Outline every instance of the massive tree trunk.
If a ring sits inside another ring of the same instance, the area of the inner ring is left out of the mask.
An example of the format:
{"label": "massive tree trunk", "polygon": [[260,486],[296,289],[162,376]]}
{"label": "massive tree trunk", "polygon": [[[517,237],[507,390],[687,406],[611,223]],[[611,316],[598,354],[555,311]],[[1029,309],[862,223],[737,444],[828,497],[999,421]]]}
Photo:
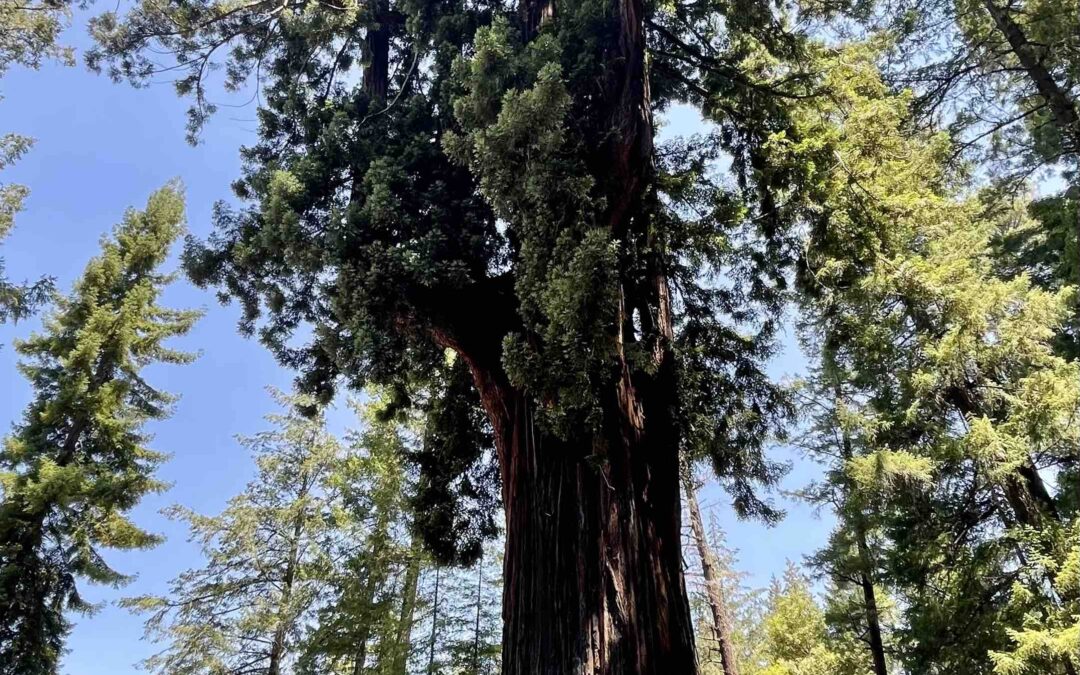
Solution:
{"label": "massive tree trunk", "polygon": [[713,620],[713,631],[720,655],[722,668],[725,675],[738,675],[738,665],[735,650],[731,640],[732,630],[732,622],[723,595],[719,571],[719,563],[715,553],[709,545],[706,535],[696,494],[697,489],[692,478],[688,475],[684,481],[687,504],[694,540],[700,557],[708,601]]}
{"label": "massive tree trunk", "polygon": [[[648,278],[633,270],[620,270],[621,286],[609,335],[614,352],[609,379],[597,396],[604,421],[599,429],[583,428],[558,437],[536,424],[536,399],[528,392],[512,385],[502,367],[502,337],[523,330],[512,285],[501,279],[469,301],[461,314],[445,322],[436,308],[432,330],[436,342],[457,352],[469,367],[494,433],[500,463],[506,524],[503,611],[503,675],[610,675],[696,672],[691,618],[682,569],[679,440],[675,418],[677,403],[671,306],[662,243],[649,216],[655,201],[651,108],[645,52],[644,7],[641,0],[611,0],[606,48],[598,55],[605,65],[595,103],[595,123],[604,130],[587,161],[605,198],[598,219],[621,249],[638,251]],[[554,1],[524,0],[520,15],[526,19],[525,38],[560,18]],[[622,349],[639,339],[653,360],[650,368],[633,367]],[[636,334],[630,316],[641,319],[640,334]]]}
{"label": "massive tree trunk", "polygon": [[692,631],[681,566],[677,457],[673,451],[657,452],[647,442],[610,439],[599,462],[586,461],[597,447],[574,447],[540,432],[534,424],[533,411],[526,397],[515,395],[512,399],[512,426],[505,431],[507,544],[505,565],[503,675],[654,673],[695,673]]}
{"label": "massive tree trunk", "polygon": [[661,349],[655,374],[646,379],[619,375],[601,400],[605,423],[600,433],[582,431],[573,441],[553,436],[536,424],[534,403],[528,394],[512,386],[501,368],[501,338],[491,327],[514,318],[512,297],[506,290],[473,304],[473,317],[435,335],[441,344],[458,352],[470,368],[484,408],[493,427],[501,467],[506,525],[503,612],[503,675],[609,675],[696,672],[691,619],[681,564],[681,516],[678,444],[673,417],[675,399],[672,358],[667,348]]}

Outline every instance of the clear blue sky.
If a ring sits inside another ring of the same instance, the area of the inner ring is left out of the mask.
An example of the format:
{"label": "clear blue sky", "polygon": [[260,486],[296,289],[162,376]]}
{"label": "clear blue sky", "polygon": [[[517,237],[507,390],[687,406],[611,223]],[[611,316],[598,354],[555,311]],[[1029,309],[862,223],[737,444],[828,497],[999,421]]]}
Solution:
{"label": "clear blue sky", "polygon": [[[84,69],[47,65],[37,72],[14,68],[0,82],[0,133],[16,132],[37,138],[32,152],[0,177],[0,181],[27,184],[32,192],[11,236],[0,245],[11,278],[17,280],[51,274],[66,293],[88,259],[97,253],[99,240],[130,206],[142,206],[150,193],[175,176],[186,185],[189,231],[200,237],[209,233],[212,203],[232,197],[228,185],[239,175],[238,146],[254,140],[253,108],[222,108],[204,132],[202,144],[193,148],[184,141],[185,107],[167,82],[141,90],[115,84]],[[153,367],[147,378],[157,386],[182,396],[171,419],[153,425],[155,448],[173,455],[160,474],[174,485],[166,494],[146,499],[134,512],[137,523],[168,538],[155,550],[109,554],[108,559],[122,572],[138,574],[135,581],[121,590],[88,587],[87,596],[103,606],[93,617],[77,617],[63,671],[69,675],[119,675],[138,672],[134,664],[154,651],[153,645],[142,640],[142,620],[111,604],[121,596],[165,591],[169,580],[181,570],[201,564],[200,552],[187,541],[184,529],[160,516],[159,510],[174,502],[205,512],[215,512],[251,478],[253,463],[233,437],[264,429],[262,417],[273,408],[265,387],[288,388],[293,375],[278,366],[261,345],[236,334],[237,307],[221,307],[211,293],[200,291],[181,278],[167,293],[165,302],[175,307],[203,307],[208,311],[195,330],[176,345],[202,354],[192,366]],[[711,485],[702,494],[703,505],[716,508],[731,546],[739,550],[739,563],[755,585],[764,585],[791,560],[798,560],[824,542],[830,525],[798,504],[785,502],[790,516],[776,528],[736,521],[727,505],[726,496]],[[0,326],[0,427],[5,432],[21,415],[31,392],[17,372],[12,340],[40,326],[38,318],[13,326]],[[793,348],[770,368],[777,376],[798,373],[803,363]],[[668,133],[691,133],[698,127],[694,116],[678,109],[671,117]],[[803,486],[817,468],[796,459],[796,466],[785,485],[792,489]],[[67,43],[82,48],[87,42],[77,16],[75,27],[67,33]],[[331,418],[336,429],[348,423],[343,412]]]}

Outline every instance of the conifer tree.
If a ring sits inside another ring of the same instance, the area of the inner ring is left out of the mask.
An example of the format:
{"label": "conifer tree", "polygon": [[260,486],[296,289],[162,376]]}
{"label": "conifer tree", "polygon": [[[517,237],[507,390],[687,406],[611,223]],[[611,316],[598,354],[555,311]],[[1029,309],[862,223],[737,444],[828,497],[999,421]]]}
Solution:
{"label": "conifer tree", "polygon": [[[688,466],[684,480],[684,488],[691,529],[691,536],[702,571],[704,589],[712,621],[708,626],[713,648],[718,654],[722,675],[738,675],[738,653],[735,646],[733,633],[734,629],[730,608],[724,592],[725,572],[708,539],[697,496],[698,484]],[[701,647],[701,636],[699,636],[698,650],[704,666],[706,658]]]}
{"label": "conifer tree", "polygon": [[138,549],[156,545],[160,538],[139,528],[126,515],[145,494],[165,489],[153,474],[165,456],[147,447],[146,422],[167,417],[173,397],[152,387],[139,372],[151,363],[187,363],[192,356],[165,346],[168,339],[189,332],[199,313],[160,307],[158,298],[170,277],[159,272],[182,228],[184,209],[178,186],[172,184],[151,195],[144,211],[129,210],[110,238],[103,239],[101,255],[91,261],[72,291],[46,320],[44,330],[15,345],[23,360],[20,367],[35,392],[22,421],[5,440],[0,456],[0,673],[7,675],[47,675],[56,672],[69,627],[68,611],[85,612],[91,609],[79,592],[80,580],[119,586],[128,578],[107,564],[103,549]]}
{"label": "conifer tree", "polygon": [[[1023,191],[1027,177],[1045,167],[1059,170],[1066,188],[1041,200],[1038,210],[1045,216],[1039,245],[1045,256],[1060,259],[1065,285],[1080,285],[1080,135],[1080,13],[1074,0],[966,0],[921,2],[854,2],[810,4],[831,11],[841,7],[873,29],[887,36],[892,48],[881,61],[887,78],[897,90],[914,90],[913,119],[926,128],[948,129],[955,140],[951,159],[963,156],[980,160],[1008,199]],[[1075,348],[1079,318],[1070,325],[1071,341]]]}
{"label": "conifer tree", "polygon": [[[776,517],[754,488],[777,479],[779,469],[764,458],[760,440],[786,412],[786,402],[761,370],[772,346],[790,249],[774,203],[758,185],[784,181],[783,173],[764,173],[761,152],[771,133],[787,126],[783,103],[807,94],[798,58],[805,41],[774,5],[623,0],[416,3],[403,0],[368,2],[199,2],[136,2],[128,14],[104,13],[91,26],[98,45],[89,62],[116,77],[147,81],[162,51],[177,57],[180,93],[194,97],[190,128],[195,133],[211,111],[205,76],[222,63],[228,87],[260,77],[266,103],[260,110],[260,141],[245,152],[246,167],[237,187],[242,209],[219,208],[215,235],[188,248],[187,265],[193,279],[243,303],[245,331],[256,331],[286,365],[299,369],[305,387],[327,401],[338,383],[390,385],[405,402],[445,396],[446,350],[454,353],[470,379],[470,411],[485,418],[496,452],[458,446],[465,454],[440,461],[449,504],[462,504],[466,531],[485,531],[490,514],[455,499],[454,489],[501,496],[506,527],[503,673],[693,672],[692,626],[681,566],[680,453],[711,459],[740,512]],[[721,127],[714,137],[658,143],[654,112],[680,102],[692,104]],[[734,182],[719,176],[722,150],[733,156]],[[495,473],[502,488],[458,478]],[[314,326],[306,345],[290,339],[304,323]]]}
{"label": "conifer tree", "polygon": [[841,629],[866,643],[876,675],[885,675],[889,672],[885,611],[888,602],[879,584],[885,576],[880,569],[881,536],[879,530],[881,503],[895,497],[895,492],[912,485],[918,486],[929,480],[930,462],[908,453],[879,449],[874,444],[874,417],[863,413],[843,397],[843,388],[836,383],[834,372],[825,377],[825,390],[817,389],[817,397],[808,389],[801,391],[798,397],[805,407],[813,410],[813,426],[799,441],[799,445],[826,466],[826,479],[802,492],[803,496],[818,507],[831,505],[839,521],[826,547],[816,553],[809,562],[837,589],[836,599],[827,618],[831,627]]}
{"label": "conifer tree", "polygon": [[[13,65],[37,69],[45,59],[54,59],[69,64],[73,63],[73,51],[58,44],[59,35],[68,20],[69,3],[53,0],[41,3],[5,2],[0,5],[0,77]],[[0,258],[0,322],[23,319],[38,305],[47,299],[52,290],[52,279],[46,276],[33,283],[13,283],[5,278],[3,260]],[[22,209],[29,190],[23,185],[0,183],[0,242],[8,235],[13,225],[16,214]],[[0,137],[0,171],[4,170],[21,157],[33,144],[33,139],[17,134],[9,133]]]}
{"label": "conifer tree", "polygon": [[309,398],[274,393],[274,397],[287,411],[267,416],[274,429],[240,440],[256,457],[258,474],[219,516],[204,516],[182,507],[169,508],[168,516],[189,522],[192,540],[200,545],[207,560],[205,566],[185,571],[173,580],[168,596],[142,596],[126,599],[123,604],[134,611],[147,614],[147,635],[167,645],[143,664],[149,671],[166,674],[250,674],[279,675],[292,672],[303,630],[325,589],[331,563],[329,547],[330,529],[340,510],[338,477],[344,453],[336,440],[326,432],[321,412],[305,418],[295,408],[314,404]]}
{"label": "conifer tree", "polygon": [[[27,316],[38,305],[47,299],[53,288],[52,278],[45,277],[34,283],[13,283],[4,276],[4,261],[0,257],[0,323],[10,320],[18,320]],[[25,186],[14,184],[0,184],[0,242],[8,235],[14,224],[16,214],[22,209],[28,190]],[[32,145],[31,139],[14,134],[8,134],[0,138],[0,172],[19,159]]]}
{"label": "conifer tree", "polygon": [[[908,132],[910,95],[890,96],[874,72],[872,52],[846,52],[828,69],[832,99],[815,101],[799,120],[801,142],[782,139],[778,146],[786,162],[797,156],[809,170],[802,186],[810,198],[795,217],[804,219],[810,231],[802,274],[803,295],[820,341],[847,373],[843,400],[855,401],[874,430],[869,454],[847,463],[846,472],[856,484],[879,484],[914,474],[929,487],[888,500],[889,567],[903,595],[905,665],[909,670],[948,669],[952,672],[983,672],[1020,627],[1040,616],[1045,636],[1068,634],[1071,621],[1055,611],[1069,595],[1069,573],[1058,579],[1074,548],[1067,494],[1048,488],[1043,471],[1058,468],[1067,478],[1076,462],[1079,364],[1055,353],[1053,342],[1076,294],[1069,286],[1052,293],[1035,288],[1025,274],[1006,281],[995,276],[990,240],[997,225],[979,201],[962,198],[957,177],[944,169],[950,148],[948,137]],[[1055,639],[1047,639],[1042,657],[1049,672],[1074,672],[1072,658]]]}
{"label": "conifer tree", "polygon": [[830,634],[825,613],[813,595],[809,581],[790,563],[782,578],[773,582],[762,621],[763,640],[758,644],[753,666],[746,670],[754,675],[853,675],[870,672],[869,661],[865,652],[847,636]]}
{"label": "conifer tree", "polygon": [[306,639],[300,663],[302,672],[364,674],[401,672],[410,652],[418,579],[424,561],[422,551],[410,541],[407,509],[410,490],[404,463],[406,445],[415,432],[397,419],[380,420],[383,404],[377,401],[357,407],[363,428],[350,434],[350,452],[334,479],[341,496],[339,519],[334,528],[332,557],[339,562],[329,570],[325,601],[319,606],[316,627]]}

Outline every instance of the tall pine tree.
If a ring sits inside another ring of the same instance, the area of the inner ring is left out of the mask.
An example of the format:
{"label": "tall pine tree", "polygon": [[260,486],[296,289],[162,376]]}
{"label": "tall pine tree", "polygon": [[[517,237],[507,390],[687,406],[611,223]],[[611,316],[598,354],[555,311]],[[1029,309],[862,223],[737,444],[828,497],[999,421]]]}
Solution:
{"label": "tall pine tree", "polygon": [[156,545],[160,538],[137,527],[126,515],[145,494],[165,489],[153,474],[165,456],[147,447],[146,422],[167,417],[173,397],[152,387],[140,374],[151,363],[187,363],[193,356],[167,347],[166,340],[189,332],[199,312],[173,310],[157,304],[169,276],[158,271],[183,227],[184,205],[178,186],[170,185],[151,195],[144,211],[130,210],[102,245],[102,254],[90,262],[72,292],[47,319],[44,330],[15,345],[23,359],[21,367],[35,394],[24,416],[0,450],[2,500],[0,504],[0,673],[7,675],[47,675],[56,672],[70,623],[65,613],[92,609],[79,594],[79,580],[119,586],[128,578],[108,566],[102,549],[138,549]]}
{"label": "tall pine tree", "polygon": [[[996,277],[991,238],[999,226],[982,201],[965,197],[963,176],[947,170],[951,146],[947,136],[911,130],[911,94],[890,95],[874,70],[874,49],[855,47],[841,51],[826,69],[831,97],[815,101],[797,115],[798,138],[777,140],[777,161],[796,162],[808,170],[789,206],[809,230],[800,284],[808,317],[826,358],[824,365],[840,410],[857,411],[833,433],[859,431],[861,451],[845,461],[843,480],[856,489],[849,497],[914,476],[923,487],[876,500],[875,519],[889,540],[884,564],[901,596],[904,619],[900,640],[905,668],[916,671],[984,672],[1016,649],[1030,656],[1023,667],[1072,674],[1076,657],[1065,644],[1075,631],[1076,617],[1060,610],[1071,602],[1074,513],[1067,490],[1053,490],[1046,477],[1057,472],[1065,486],[1077,460],[1080,365],[1057,354],[1053,343],[1075,300],[1075,289],[1065,286],[1053,293],[1036,288],[1025,274],[1008,279]],[[852,535],[868,512],[848,497],[842,510]]]}

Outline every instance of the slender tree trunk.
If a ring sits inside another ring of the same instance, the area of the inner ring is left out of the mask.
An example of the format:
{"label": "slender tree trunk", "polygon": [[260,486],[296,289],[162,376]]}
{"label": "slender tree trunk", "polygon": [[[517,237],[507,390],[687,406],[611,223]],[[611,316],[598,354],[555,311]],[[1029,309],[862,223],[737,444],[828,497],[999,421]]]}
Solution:
{"label": "slender tree trunk", "polygon": [[1008,43],[1011,51],[1016,57],[1035,89],[1048,105],[1065,143],[1067,152],[1075,153],[1080,151],[1080,115],[1075,102],[1070,99],[1068,93],[1055,79],[1043,63],[1043,59],[1035,46],[1030,43],[1022,28],[1014,19],[1009,8],[1000,6],[993,0],[983,0],[983,5]]}
{"label": "slender tree trunk", "polygon": [[481,597],[483,585],[483,556],[482,553],[477,565],[478,572],[476,596],[474,633],[473,658],[473,671],[474,675],[479,673],[480,622],[481,614]]}
{"label": "slender tree trunk", "polygon": [[[858,576],[864,604],[864,615],[867,628],[867,638],[872,658],[875,675],[887,675],[887,666],[880,623],[880,613],[877,601],[872,572],[874,565],[867,538],[867,520],[864,507],[856,502],[849,511],[852,529],[856,543],[859,565]],[[847,430],[842,430],[842,454],[844,462],[848,462],[854,457],[854,453],[851,440]],[[834,406],[838,411],[843,403],[843,393],[839,382],[834,382]],[[854,498],[854,486],[845,478],[844,499],[850,503]]]}
{"label": "slender tree trunk", "polygon": [[421,564],[421,548],[415,542],[411,548],[411,557],[407,568],[402,593],[402,604],[397,623],[397,633],[393,656],[388,669],[383,671],[390,675],[398,675],[406,672],[408,658],[411,648],[411,636],[418,589],[418,583]]}
{"label": "slender tree trunk", "polygon": [[408,565],[405,569],[405,581],[402,585],[402,605],[395,623],[396,633],[392,650],[382,650],[387,655],[379,659],[379,672],[388,675],[399,675],[406,672],[413,633],[413,616],[416,609],[417,591],[420,579],[420,564],[422,552],[419,542],[415,540],[410,547]]}
{"label": "slender tree trunk", "polygon": [[719,648],[723,672],[727,675],[738,675],[738,666],[736,652],[731,640],[732,630],[732,622],[723,595],[719,573],[720,566],[715,554],[707,539],[692,477],[688,474],[684,481],[684,488],[694,541],[701,561],[707,596],[713,620],[712,629]]}
{"label": "slender tree trunk", "polygon": [[299,563],[300,540],[303,532],[303,513],[295,518],[292,539],[289,544],[289,556],[282,582],[282,593],[279,603],[279,615],[271,645],[267,671],[268,675],[281,675],[282,670],[281,665],[285,655],[285,640],[292,620],[289,614],[290,610],[289,605],[291,601],[296,574],[296,569]]}
{"label": "slender tree trunk", "polygon": [[435,658],[439,603],[440,577],[441,568],[436,564],[435,571],[435,579],[433,603],[432,624],[429,639],[429,652],[426,673],[430,675],[434,672],[434,664]]}
{"label": "slender tree trunk", "polygon": [[352,675],[361,675],[366,666],[366,660],[368,637],[368,628],[365,626],[362,630],[363,636],[358,640],[357,651],[353,663]]}
{"label": "slender tree trunk", "polygon": [[867,637],[872,657],[875,675],[887,675],[887,666],[880,623],[880,615],[873,580],[870,574],[872,563],[865,529],[861,523],[856,523],[854,530],[860,563],[859,580],[864,602],[864,610],[867,626]]}
{"label": "slender tree trunk", "polygon": [[[1021,25],[1016,22],[1009,8],[1000,6],[993,0],[983,0],[983,5],[1008,43],[1010,48],[1039,95],[1049,107],[1056,127],[1061,135],[1065,154],[1072,155],[1080,168],[1080,106],[1076,100],[1071,99],[1067,90],[1054,77],[1044,64],[1036,46],[1030,43]],[[1077,241],[1080,242],[1080,206],[1077,207],[1076,230]],[[1073,187],[1080,205],[1080,178],[1076,178]],[[1080,300],[1076,309],[1080,313]]]}
{"label": "slender tree trunk", "polygon": [[368,554],[368,562],[361,599],[364,615],[363,622],[359,629],[357,637],[357,651],[354,660],[353,675],[360,675],[366,667],[366,656],[372,628],[377,619],[373,610],[377,593],[386,580],[385,560],[381,556],[382,545],[387,541],[387,531],[388,525],[384,514],[378,518],[372,537],[374,542]]}

